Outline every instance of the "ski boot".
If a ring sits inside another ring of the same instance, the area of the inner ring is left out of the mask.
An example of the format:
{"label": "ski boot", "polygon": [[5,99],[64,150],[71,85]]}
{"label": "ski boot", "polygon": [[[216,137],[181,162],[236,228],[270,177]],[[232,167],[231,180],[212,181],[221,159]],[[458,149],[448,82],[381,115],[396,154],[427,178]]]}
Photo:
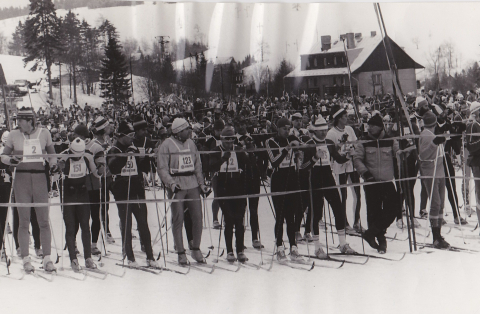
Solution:
{"label": "ski boot", "polygon": [[101,252],[98,248],[96,243],[92,243],[91,250],[91,254],[94,255],[100,255],[101,253]]}
{"label": "ski boot", "polygon": [[313,235],[312,237],[311,233],[308,233],[304,235],[305,240],[309,242],[310,243],[314,241],[313,239]]}
{"label": "ski boot", "polygon": [[23,258],[23,268],[26,274],[29,274],[35,271],[35,269],[33,265],[31,263],[30,256],[29,258],[28,256]]}
{"label": "ski boot", "polygon": [[369,229],[362,234],[362,237],[372,248],[377,249],[378,249],[378,244],[375,239],[375,237],[370,231]]}
{"label": "ski boot", "polygon": [[94,262],[92,258],[87,258],[85,261],[85,267],[89,269],[97,269],[97,265]]}
{"label": "ski boot", "polygon": [[179,265],[183,266],[187,266],[191,264],[190,263],[187,258],[185,252],[186,251],[181,251],[183,252],[177,252],[178,256],[178,261]]}
{"label": "ski boot", "polygon": [[229,263],[232,263],[236,261],[236,259],[233,252],[230,252],[228,253],[226,258]]}
{"label": "ski boot", "polygon": [[297,232],[295,232],[296,243],[297,242],[301,242],[305,241],[305,239],[298,230]]}
{"label": "ski boot", "polygon": [[324,251],[324,250],[319,246],[315,248],[315,252],[314,253],[316,257],[320,259],[324,259],[327,258],[327,254]]}
{"label": "ski boot", "polygon": [[287,258],[286,257],[285,250],[283,246],[278,246],[277,249],[277,261],[281,263],[286,262]]}
{"label": "ski boot", "polygon": [[403,219],[397,219],[396,224],[397,228],[400,229],[404,229],[405,227],[403,221]]}
{"label": "ski boot", "polygon": [[128,260],[128,266],[136,268],[140,267],[139,266],[139,264],[135,261]]}
{"label": "ski boot", "polygon": [[299,254],[297,246],[292,246],[290,249],[290,259],[292,262],[299,263],[303,263],[304,261],[303,257]]}
{"label": "ski boot", "polygon": [[81,268],[79,264],[77,259],[75,259],[71,261],[71,267],[73,271],[77,273],[81,272]]}
{"label": "ski boot", "polygon": [[147,259],[146,262],[147,262],[147,266],[149,267],[156,268],[160,268],[159,263],[158,265],[157,261],[149,259]]}
{"label": "ski boot", "polygon": [[44,257],[43,264],[44,270],[47,274],[48,273],[56,272],[56,269],[52,261],[48,258]]}
{"label": "ski boot", "polygon": [[385,254],[387,249],[387,242],[384,234],[380,234],[382,235],[377,235],[378,247],[377,249],[378,253],[383,254]]}
{"label": "ski boot", "polygon": [[111,234],[112,233],[107,233],[107,243],[111,244],[115,243],[115,241]]}
{"label": "ski boot", "polygon": [[357,252],[355,251],[350,247],[348,243],[343,244],[345,245],[340,245],[339,248],[341,252],[341,253],[346,254],[354,254]]}
{"label": "ski boot", "polygon": [[355,223],[357,224],[354,224],[353,228],[356,232],[361,234],[366,231],[361,225],[360,223]]}
{"label": "ski boot", "polygon": [[5,262],[6,264],[7,260],[5,252],[2,251],[0,259],[0,262]]}
{"label": "ski boot", "polygon": [[213,223],[213,229],[221,229],[221,224],[217,221],[219,220],[214,220]]}
{"label": "ski boot", "polygon": [[445,241],[445,239],[444,238],[440,236],[435,240],[433,244],[434,248],[441,249],[449,249],[451,247],[449,243]]}
{"label": "ski boot", "polygon": [[258,249],[264,248],[264,247],[259,240],[253,240],[252,243],[253,248]]}
{"label": "ski boot", "polygon": [[454,223],[458,225],[459,224],[461,223],[461,225],[469,224],[468,223],[465,219],[461,217],[456,217],[458,218],[454,218]]}
{"label": "ski boot", "polygon": [[206,263],[206,261],[204,257],[199,248],[192,248],[191,251],[191,256],[196,262],[201,263]]}
{"label": "ski boot", "polygon": [[248,262],[248,259],[243,251],[242,252],[238,252],[237,255],[238,261],[242,263],[246,262],[247,260]]}

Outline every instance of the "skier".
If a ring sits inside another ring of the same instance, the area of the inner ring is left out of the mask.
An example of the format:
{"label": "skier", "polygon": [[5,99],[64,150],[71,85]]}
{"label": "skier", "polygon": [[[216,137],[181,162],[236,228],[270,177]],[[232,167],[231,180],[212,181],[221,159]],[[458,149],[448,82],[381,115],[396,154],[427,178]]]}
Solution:
{"label": "skier", "polygon": [[[294,147],[298,147],[301,143],[295,138],[289,138],[293,141],[290,141],[288,136],[291,125],[289,120],[285,118],[280,118],[277,122],[277,136],[270,138],[266,142],[266,147],[271,165],[274,170],[271,179],[271,193],[282,192],[295,191],[299,189],[295,171],[294,155],[297,156],[298,150],[294,152]],[[300,197],[298,193],[289,194],[272,196],[273,203],[275,210],[276,219],[275,228],[275,234],[277,250],[277,260],[280,262],[286,262],[286,257],[285,250],[283,246],[283,225],[285,219],[287,223],[287,233],[290,245],[290,257],[293,262],[304,262],[298,251],[295,235],[296,228],[295,223],[295,215],[300,203]]]}
{"label": "skier", "polygon": [[[16,203],[48,203],[48,187],[46,171],[54,172],[58,172],[57,157],[49,157],[49,170],[45,164],[45,158],[34,155],[51,154],[55,154],[54,146],[52,140],[50,132],[46,129],[36,127],[36,119],[33,110],[29,108],[22,107],[18,111],[17,117],[19,129],[10,131],[2,156],[3,163],[17,167],[13,184]],[[53,263],[50,259],[51,251],[51,232],[49,224],[49,208],[46,206],[35,206],[38,221],[40,228],[41,241],[44,255],[43,262],[43,267],[46,272],[50,272],[57,271]],[[29,240],[28,229],[30,222],[30,208],[33,206],[18,206],[19,220],[19,240],[21,252],[23,260],[23,267],[26,274],[35,271],[29,256],[29,249],[28,244]],[[19,157],[23,155],[31,155],[28,157]]]}
{"label": "skier", "polygon": [[[234,145],[236,138],[234,130],[230,127],[226,127],[221,134],[221,145],[214,148],[215,153],[210,155],[210,169],[214,172],[218,182],[217,189],[217,193],[218,197],[245,195],[247,181],[245,177],[247,164],[251,162],[245,153],[237,151],[242,149],[241,146]],[[243,222],[245,213],[246,199],[220,199],[219,203],[222,210],[225,222],[225,239],[227,250],[227,261],[234,262],[235,258],[232,245],[233,229],[235,226],[236,249],[237,257],[240,262],[246,262],[248,259],[244,253],[244,229]]]}
{"label": "skier", "polygon": [[[87,187],[87,181],[92,180],[91,173],[98,180],[100,176],[93,160],[93,156],[85,152],[85,141],[78,137],[70,143],[70,149],[63,153],[67,156],[60,159],[59,166],[65,176],[63,184],[63,202],[68,203],[63,206],[63,216],[66,228],[66,242],[73,271],[78,272],[81,270],[75,250],[75,241],[77,225],[81,226],[85,261],[85,267],[91,269],[97,268],[91,257],[91,234],[89,222],[90,212],[89,197]],[[85,203],[80,205],[67,205],[69,203]],[[83,155],[79,157],[70,155],[79,155]]]}
{"label": "skier", "polygon": [[308,205],[313,208],[308,210],[305,231],[307,235],[312,229],[313,233],[312,239],[315,246],[315,255],[320,258],[327,257],[320,244],[319,239],[319,222],[322,218],[322,214],[325,198],[331,206],[335,219],[335,224],[340,244],[340,252],[347,254],[354,254],[355,252],[346,241],[345,221],[345,213],[343,209],[338,189],[335,188],[323,189],[336,186],[335,180],[332,173],[330,156],[325,139],[328,129],[327,123],[323,117],[319,116],[315,123],[309,128],[313,134],[310,140],[306,142],[306,145],[316,145],[316,147],[309,147],[304,149],[304,162],[301,167],[302,171],[309,171],[308,179],[311,183],[309,189],[311,188]]}
{"label": "skier", "polygon": [[146,206],[140,206],[140,204],[145,198],[145,191],[142,183],[143,177],[141,172],[147,172],[150,170],[149,159],[147,156],[141,162],[139,157],[131,156],[118,156],[115,154],[134,153],[138,154],[139,150],[132,145],[135,133],[132,125],[125,121],[120,122],[116,135],[116,140],[113,147],[107,152],[107,164],[113,176],[112,191],[116,201],[121,201],[125,200],[138,202],[133,204],[117,204],[120,221],[120,229],[122,238],[123,250],[128,259],[128,265],[132,267],[137,267],[139,266],[135,259],[132,246],[132,212],[137,221],[137,225],[141,240],[145,247],[147,258],[147,266],[152,267],[158,267],[158,263],[154,260],[151,241],[151,235],[148,226]]}
{"label": "skier", "polygon": [[177,251],[179,264],[184,265],[190,264],[185,254],[182,231],[184,220],[184,210],[187,206],[192,221],[193,243],[191,257],[199,263],[205,263],[205,260],[200,250],[200,246],[202,230],[202,210],[200,198],[200,193],[209,193],[209,188],[205,185],[202,170],[202,164],[196,147],[194,143],[191,139],[191,128],[188,122],[182,118],[176,118],[172,124],[172,136],[163,142],[158,151],[157,161],[158,169],[158,174],[168,189],[169,198],[180,199],[191,199],[186,202],[175,202],[171,204],[172,220],[172,224],[175,246]]}

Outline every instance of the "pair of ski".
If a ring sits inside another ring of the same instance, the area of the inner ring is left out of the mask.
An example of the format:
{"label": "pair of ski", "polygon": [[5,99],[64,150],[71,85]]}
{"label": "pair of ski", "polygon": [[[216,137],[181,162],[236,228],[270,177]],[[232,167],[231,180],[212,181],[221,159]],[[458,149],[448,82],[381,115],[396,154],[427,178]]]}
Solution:
{"label": "pair of ski", "polygon": [[480,251],[463,248],[454,246],[451,246],[447,249],[442,249],[434,247],[434,245],[433,244],[425,243],[426,244],[421,244],[419,248],[421,249],[428,248],[432,248],[438,250],[454,252],[468,253],[471,254],[480,253]]}

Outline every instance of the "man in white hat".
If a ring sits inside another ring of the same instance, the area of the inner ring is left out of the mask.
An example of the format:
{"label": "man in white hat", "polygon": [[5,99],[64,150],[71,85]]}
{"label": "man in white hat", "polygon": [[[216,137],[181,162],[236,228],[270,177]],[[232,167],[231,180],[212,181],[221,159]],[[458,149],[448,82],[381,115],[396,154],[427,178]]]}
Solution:
{"label": "man in white hat", "polygon": [[191,256],[196,261],[202,263],[206,262],[200,250],[200,246],[202,231],[202,211],[200,197],[200,193],[205,194],[209,192],[209,188],[205,185],[202,170],[202,165],[199,153],[195,144],[191,139],[191,128],[188,122],[182,118],[176,118],[172,124],[172,136],[163,142],[158,150],[157,157],[158,173],[162,181],[168,189],[168,194],[170,198],[179,199],[189,199],[188,203],[182,202],[175,202],[171,204],[172,220],[172,227],[175,245],[178,256],[178,262],[182,265],[188,265],[189,262],[186,256],[183,241],[184,210],[187,206],[192,222],[193,243]]}
{"label": "man in white hat", "polygon": [[[325,258],[327,257],[320,244],[319,239],[319,223],[322,218],[324,199],[326,199],[331,206],[335,217],[335,226],[337,230],[341,253],[354,254],[355,252],[346,241],[345,222],[345,214],[338,189],[328,189],[328,187],[337,186],[332,172],[330,154],[325,140],[328,130],[328,125],[324,118],[320,116],[310,128],[312,135],[311,139],[306,142],[307,145],[316,145],[316,147],[309,147],[304,149],[304,162],[299,169],[309,172],[309,190],[311,203],[309,203],[305,231],[305,236],[308,240],[312,239],[315,245],[315,255],[320,258]],[[313,237],[309,234],[313,230]]]}

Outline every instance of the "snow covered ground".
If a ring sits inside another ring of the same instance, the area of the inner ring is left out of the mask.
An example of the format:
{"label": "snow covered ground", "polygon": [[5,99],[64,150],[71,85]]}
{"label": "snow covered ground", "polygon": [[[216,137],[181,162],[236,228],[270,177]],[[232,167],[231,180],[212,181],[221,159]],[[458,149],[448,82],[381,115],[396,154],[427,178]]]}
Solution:
{"label": "snow covered ground", "polygon": [[[399,262],[371,259],[364,265],[345,264],[341,269],[325,269],[320,265],[336,265],[331,262],[316,261],[316,267],[310,272],[292,269],[275,263],[270,271],[241,268],[237,274],[217,269],[210,275],[192,269],[186,276],[163,271],[159,276],[140,271],[127,270],[124,278],[109,276],[103,281],[87,277],[86,281],[77,281],[57,276],[52,283],[29,276],[20,281],[0,278],[0,285],[2,293],[2,310],[26,313],[46,308],[51,313],[84,313],[88,311],[108,313],[138,313],[156,311],[166,313],[351,313],[456,313],[477,308],[480,302],[475,293],[480,272],[477,254],[436,251],[429,253],[406,254],[405,258]],[[447,219],[450,232],[443,236],[453,245],[480,250],[478,230],[471,232],[476,224],[475,216],[468,218],[469,224],[463,230],[468,245],[463,244],[460,230],[455,229],[450,208],[447,204]],[[263,261],[271,261],[274,237],[273,231],[274,221],[266,196],[260,199],[259,216],[262,240],[265,245]],[[110,209],[110,227],[117,244],[108,246],[108,250],[121,252],[117,209],[112,205]],[[62,225],[59,206],[51,206],[51,216],[57,247],[61,247]],[[395,240],[388,243],[388,252],[384,257],[399,258],[403,252],[408,252],[408,241]],[[251,233],[249,227],[245,234],[246,253],[252,263],[260,263],[262,255],[251,247]],[[149,225],[153,240],[158,230],[155,204],[149,203]],[[211,229],[214,248],[208,260],[209,265],[216,257],[219,231]],[[104,258],[104,269],[117,273],[123,270],[113,260]],[[201,250],[206,254],[211,243],[208,229],[203,229]],[[408,236],[393,224],[386,234],[390,236],[397,234],[397,239],[404,240]],[[362,241],[356,237],[348,237],[348,241],[355,250],[362,252]],[[14,275],[19,275],[21,266],[17,262],[12,264],[11,271]],[[144,254],[136,253],[137,262],[145,263]],[[375,251],[365,244],[365,253],[377,255]],[[366,224],[366,213],[364,203],[362,209],[362,221]],[[155,257],[162,248],[158,242],[154,247]],[[307,246],[303,244],[298,246],[301,253],[307,253]],[[69,269],[69,260],[65,252],[64,267]],[[421,230],[417,236],[421,243],[425,239]],[[172,235],[169,231],[169,249],[173,246]],[[135,251],[139,251],[138,233],[134,231],[137,236]],[[207,206],[211,220],[211,202],[207,201]],[[156,191],[158,199],[163,198],[163,191]],[[153,192],[147,191],[147,199],[153,199]],[[3,263],[0,267],[0,273],[7,273]],[[321,231],[321,242],[325,243],[325,233]],[[164,210],[163,203],[158,203],[161,214]],[[82,252],[80,233],[77,241]],[[419,195],[420,186],[418,182],[415,191]],[[175,259],[176,255],[169,253],[168,258]],[[329,232],[328,241],[331,246],[332,237]],[[112,254],[111,258],[119,258],[119,254]],[[225,248],[222,234],[221,248]],[[354,218],[349,210],[349,221]],[[334,234],[335,246],[339,242]],[[431,235],[425,242],[431,243]],[[52,203],[60,202],[57,197]],[[426,221],[420,220],[424,227]],[[288,243],[285,232],[284,239]],[[85,262],[80,258],[81,265]]]}

